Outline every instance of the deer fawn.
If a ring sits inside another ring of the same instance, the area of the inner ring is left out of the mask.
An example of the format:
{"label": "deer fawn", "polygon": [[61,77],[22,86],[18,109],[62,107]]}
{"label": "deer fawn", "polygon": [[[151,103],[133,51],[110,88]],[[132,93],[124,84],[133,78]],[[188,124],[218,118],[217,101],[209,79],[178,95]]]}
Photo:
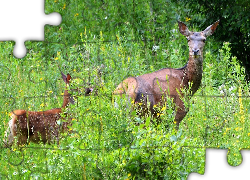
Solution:
{"label": "deer fawn", "polygon": [[[49,110],[36,112],[35,111],[17,110],[12,111],[12,118],[9,122],[9,126],[5,134],[8,142],[4,141],[6,146],[11,146],[16,136],[17,140],[17,145],[22,145],[29,142],[33,142],[37,143],[41,142],[46,143],[52,143],[56,138],[58,143],[59,133],[67,131],[69,126],[71,125],[71,118],[67,116],[66,112],[65,115],[66,119],[59,125],[58,120],[62,119],[61,114],[66,107],[70,104],[68,103],[74,103],[74,99],[68,91],[71,78],[70,74],[64,75],[61,71],[62,78],[66,84],[66,85],[63,97],[63,104],[61,108],[57,108]],[[85,95],[89,94],[91,91],[88,87],[85,90]]]}
{"label": "deer fawn", "polygon": [[[188,107],[185,107],[182,98],[184,97],[184,93],[180,90],[185,90],[189,89],[188,95],[192,96],[198,89],[201,83],[203,68],[203,47],[204,47],[206,38],[214,33],[219,22],[218,21],[208,27],[204,31],[198,32],[193,32],[189,31],[186,25],[182,22],[178,21],[179,29],[180,33],[187,37],[189,49],[189,59],[187,63],[184,67],[176,69],[170,68],[165,68],[152,73],[146,74],[140,76],[134,77],[129,77],[121,82],[113,93],[116,94],[125,94],[129,96],[135,103],[142,103],[142,110],[139,115],[143,116],[148,113],[149,109],[153,117],[158,117],[156,111],[153,106],[158,104],[160,108],[164,106],[164,96],[167,95],[172,98],[174,103],[176,107],[176,111],[175,118],[176,127],[178,130],[179,124],[188,112]],[[147,103],[149,103],[149,108],[147,107]]]}

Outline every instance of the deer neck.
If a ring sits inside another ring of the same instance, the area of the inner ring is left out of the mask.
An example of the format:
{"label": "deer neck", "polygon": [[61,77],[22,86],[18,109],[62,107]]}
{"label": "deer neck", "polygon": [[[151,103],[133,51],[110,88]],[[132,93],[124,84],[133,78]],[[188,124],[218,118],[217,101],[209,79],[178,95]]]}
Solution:
{"label": "deer neck", "polygon": [[185,69],[185,72],[184,79],[186,79],[187,87],[189,87],[189,81],[191,84],[191,88],[190,88],[192,96],[196,91],[197,91],[201,83],[203,68],[203,57],[202,55],[198,56],[189,55],[189,60]]}
{"label": "deer neck", "polygon": [[70,102],[70,98],[71,96],[69,92],[68,94],[68,90],[65,90],[64,92],[63,99],[63,103],[62,108],[66,108],[69,104]]}

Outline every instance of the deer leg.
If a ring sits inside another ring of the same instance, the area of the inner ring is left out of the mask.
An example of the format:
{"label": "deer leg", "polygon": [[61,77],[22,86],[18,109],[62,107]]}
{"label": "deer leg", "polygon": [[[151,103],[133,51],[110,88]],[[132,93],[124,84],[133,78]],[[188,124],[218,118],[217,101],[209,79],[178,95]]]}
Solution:
{"label": "deer leg", "polygon": [[186,115],[188,111],[188,108],[185,107],[183,101],[182,101],[179,99],[178,103],[175,104],[177,104],[177,108],[175,117],[175,121],[174,121],[176,125],[176,129],[178,130],[179,129],[179,125],[180,123]]}

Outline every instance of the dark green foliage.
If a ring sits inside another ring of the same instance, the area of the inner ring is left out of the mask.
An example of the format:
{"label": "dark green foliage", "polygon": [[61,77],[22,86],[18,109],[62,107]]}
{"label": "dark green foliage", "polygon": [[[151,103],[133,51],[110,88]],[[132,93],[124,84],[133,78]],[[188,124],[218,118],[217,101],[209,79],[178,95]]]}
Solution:
{"label": "dark green foliage", "polygon": [[220,23],[216,32],[214,36],[217,41],[221,41],[221,43],[225,41],[230,42],[231,49],[232,55],[237,57],[240,62],[240,64],[244,66],[246,71],[246,78],[249,82],[250,78],[250,32],[250,9],[249,0],[213,0],[209,1],[203,0],[180,0],[180,2],[183,2],[190,10],[187,15],[191,18],[192,24],[201,28],[202,29],[206,27],[216,20],[220,19]]}

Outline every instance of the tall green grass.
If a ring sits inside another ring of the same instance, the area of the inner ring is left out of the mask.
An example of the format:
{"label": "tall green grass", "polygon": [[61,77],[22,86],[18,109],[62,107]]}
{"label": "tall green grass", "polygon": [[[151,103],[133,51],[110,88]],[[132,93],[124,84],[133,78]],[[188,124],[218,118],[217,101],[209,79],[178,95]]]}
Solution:
{"label": "tall green grass", "polygon": [[[238,63],[236,58],[231,56],[228,42],[221,47],[210,37],[207,42],[204,54],[204,70],[202,84],[199,90],[189,102],[189,112],[180,125],[180,130],[176,132],[173,121],[174,115],[171,109],[163,107],[161,113],[163,121],[157,126],[150,123],[149,119],[140,119],[131,108],[131,104],[126,97],[117,97],[111,94],[116,86],[125,78],[129,76],[136,76],[168,67],[178,68],[184,66],[188,59],[188,51],[186,39],[175,30],[179,28],[177,23],[172,23],[176,15],[172,10],[167,18],[173,25],[160,27],[164,21],[166,11],[162,10],[154,20],[150,18],[150,6],[139,4],[134,13],[122,8],[124,14],[128,13],[143,18],[143,22],[148,22],[148,31],[143,31],[144,25],[127,19],[116,27],[119,19],[105,23],[105,18],[110,12],[114,11],[113,19],[119,9],[111,9],[115,6],[106,6],[97,3],[96,7],[102,6],[108,8],[93,15],[91,8],[93,4],[89,1],[84,2],[78,1],[73,2],[59,1],[46,1],[46,13],[57,11],[62,14],[64,21],[60,27],[46,27],[46,42],[25,42],[29,53],[22,59],[15,59],[12,54],[14,42],[0,42],[0,57],[5,60],[0,62],[0,88],[1,94],[0,103],[2,107],[0,113],[1,120],[0,127],[0,178],[7,179],[134,179],[186,179],[190,172],[204,173],[205,157],[205,147],[230,149],[228,162],[233,165],[237,165],[242,160],[238,149],[249,148],[249,87],[244,80],[244,70]],[[92,86],[96,91],[90,96],[84,96],[80,93],[73,93],[77,104],[69,106],[69,112],[73,118],[73,124],[69,133],[62,134],[60,144],[45,145],[31,143],[20,148],[4,148],[2,141],[10,119],[9,113],[15,109],[23,109],[35,111],[45,110],[61,106],[63,98],[64,84],[61,78],[60,71],[71,74],[73,78],[72,88],[77,87],[83,92],[85,87]],[[81,18],[89,19],[88,23],[83,24]],[[110,33],[108,27],[114,27]],[[160,39],[154,37],[155,32]],[[144,122],[138,126],[136,122]],[[91,20],[96,22],[91,26]],[[173,10],[173,3],[169,8]],[[113,104],[115,100],[118,107]],[[82,8],[87,10],[82,13]],[[144,11],[140,14],[142,7]]]}
{"label": "tall green grass", "polygon": [[[60,77],[60,69],[65,73],[70,73],[74,79],[72,85],[78,87],[83,91],[86,86],[93,86],[99,94],[86,97],[79,94],[74,94],[77,103],[70,106],[70,112],[73,119],[73,125],[70,129],[70,133],[63,134],[59,145],[30,144],[20,148],[1,148],[1,177],[7,177],[13,179],[23,179],[27,178],[38,179],[42,178],[47,179],[87,179],[91,178],[98,179],[137,179],[152,178],[183,179],[192,171],[204,172],[205,156],[205,148],[209,147],[218,148],[230,148],[233,156],[229,156],[229,161],[232,165],[236,165],[242,160],[236,150],[243,148],[249,148],[249,133],[248,128],[249,111],[248,87],[244,82],[244,70],[239,65],[235,57],[231,57],[229,46],[226,42],[218,54],[210,52],[209,41],[205,53],[203,80],[201,87],[189,103],[189,112],[180,125],[180,129],[177,133],[174,128],[172,111],[166,108],[161,109],[163,122],[157,127],[150,123],[149,119],[141,120],[137,117],[136,112],[131,110],[129,101],[124,97],[113,97],[112,92],[119,82],[128,76],[135,76],[153,71],[167,66],[169,62],[177,63],[176,67],[184,66],[178,60],[187,57],[185,53],[181,56],[182,49],[177,41],[182,41],[182,37],[170,40],[166,46],[171,46],[175,48],[166,50],[162,44],[158,50],[145,53],[143,42],[125,41],[121,35],[117,34],[115,42],[103,42],[102,31],[98,37],[93,36],[87,31],[80,34],[81,42],[69,47],[59,44],[50,44],[33,42],[28,45],[33,49],[24,59],[18,60],[8,55],[6,50],[13,47],[12,43],[1,43],[1,58],[9,57],[9,61],[2,62],[2,78],[1,85],[2,96],[1,100],[2,108],[1,115],[2,121],[0,129],[2,139],[9,120],[9,112],[15,109],[23,109],[39,111],[61,106],[64,85]],[[157,62],[148,62],[150,58],[154,58],[157,54]],[[140,126],[135,125],[139,121],[145,121]],[[114,98],[119,108],[114,107]],[[88,43],[95,39],[96,43]],[[55,46],[49,49],[45,46]],[[49,52],[47,56],[45,52]]]}

